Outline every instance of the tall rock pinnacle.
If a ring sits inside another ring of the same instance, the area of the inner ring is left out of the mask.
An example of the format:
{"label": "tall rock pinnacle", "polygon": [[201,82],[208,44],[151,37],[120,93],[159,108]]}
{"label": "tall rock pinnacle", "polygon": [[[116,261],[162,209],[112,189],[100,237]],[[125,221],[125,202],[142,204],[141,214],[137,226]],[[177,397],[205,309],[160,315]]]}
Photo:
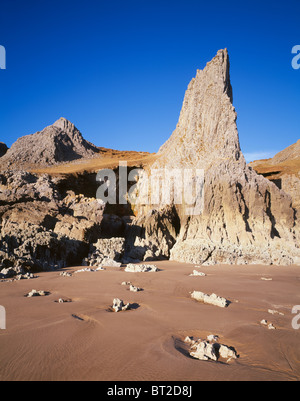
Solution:
{"label": "tall rock pinnacle", "polygon": [[[299,247],[300,237],[299,226],[290,196],[262,176],[257,175],[246,163],[241,151],[236,123],[236,113],[232,103],[232,91],[229,74],[229,61],[227,49],[219,51],[213,60],[208,63],[202,71],[198,70],[196,76],[188,86],[177,126],[170,138],[160,149],[152,168],[196,168],[204,170],[204,208],[202,214],[190,216],[185,205],[170,205],[180,218],[180,229],[170,253],[171,259],[182,262],[211,264],[220,263],[243,264],[247,263],[280,264],[300,263],[300,254]],[[141,206],[136,224],[145,226],[145,232],[153,235],[152,231],[147,229],[147,222],[142,222],[145,211]],[[156,212],[152,214],[162,221],[163,207],[152,205]],[[152,240],[150,236],[146,241],[150,248]],[[154,226],[152,221],[149,226]]]}
{"label": "tall rock pinnacle", "polygon": [[226,158],[237,160],[240,158],[240,148],[236,123],[236,114],[232,102],[232,90],[229,73],[229,57],[226,49],[219,51],[214,59],[207,64],[204,70],[198,70],[196,77],[192,79],[187,89],[179,119],[177,126],[171,137],[159,150],[160,159],[159,164],[163,162],[169,166],[186,166],[190,164],[196,165],[200,168],[206,168],[213,161]]}

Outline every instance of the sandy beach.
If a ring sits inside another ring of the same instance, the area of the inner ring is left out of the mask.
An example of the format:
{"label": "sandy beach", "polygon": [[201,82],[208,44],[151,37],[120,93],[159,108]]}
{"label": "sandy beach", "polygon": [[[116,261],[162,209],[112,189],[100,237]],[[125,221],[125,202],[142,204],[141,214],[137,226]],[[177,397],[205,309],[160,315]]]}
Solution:
{"label": "sandy beach", "polygon": [[[108,267],[103,271],[78,273],[68,277],[61,276],[59,271],[38,273],[35,279],[0,283],[0,304],[6,308],[6,330],[0,330],[0,381],[33,380],[62,381],[75,380],[145,381],[264,380],[300,380],[300,330],[293,329],[292,320],[295,316],[291,312],[294,305],[300,305],[300,275],[298,266],[281,267],[271,266],[202,266],[196,269],[207,276],[190,277],[195,266],[167,261],[154,263],[161,271],[146,273],[125,273],[124,268]],[[221,343],[235,348],[240,358],[226,363],[193,359],[184,349],[183,340],[187,335],[205,339],[210,334],[218,335]],[[201,303],[191,299],[190,293],[194,290],[217,294],[231,301],[227,309]],[[115,313],[108,311],[115,297],[135,305],[132,310]],[[48,291],[50,295],[28,298],[24,296],[33,289]],[[127,280],[144,290],[135,293],[130,291],[128,286],[120,284]],[[264,319],[273,324],[277,330],[271,330],[259,323]],[[63,270],[73,273],[83,267],[76,267]],[[71,300],[73,302],[57,303],[59,298]],[[282,313],[271,314],[269,309]]]}

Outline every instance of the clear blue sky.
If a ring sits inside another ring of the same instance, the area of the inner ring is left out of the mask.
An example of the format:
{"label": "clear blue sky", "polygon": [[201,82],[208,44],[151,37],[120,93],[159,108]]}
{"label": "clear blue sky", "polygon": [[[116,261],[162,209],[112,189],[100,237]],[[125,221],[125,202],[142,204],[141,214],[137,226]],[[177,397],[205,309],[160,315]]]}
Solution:
{"label": "clear blue sky", "polygon": [[291,67],[292,47],[300,44],[300,0],[270,1],[253,1],[138,0],[59,0],[1,0],[0,19],[0,45],[5,46],[7,54],[7,70],[0,70],[0,140],[10,146],[18,137],[39,131],[62,116],[72,121],[88,140],[99,146],[125,150],[140,150],[154,152],[168,139],[176,126],[186,88],[198,68],[202,69],[220,48],[228,48],[231,65],[231,78],[241,144],[244,154],[259,153],[263,156],[276,153],[299,139],[300,71]]}

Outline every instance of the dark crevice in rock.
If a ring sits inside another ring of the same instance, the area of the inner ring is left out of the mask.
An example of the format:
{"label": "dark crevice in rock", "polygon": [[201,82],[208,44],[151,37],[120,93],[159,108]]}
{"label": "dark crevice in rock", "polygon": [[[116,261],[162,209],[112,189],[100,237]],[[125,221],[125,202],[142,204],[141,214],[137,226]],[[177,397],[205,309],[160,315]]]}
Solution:
{"label": "dark crevice in rock", "polygon": [[267,190],[266,189],[265,198],[266,208],[266,212],[270,220],[271,224],[271,230],[270,235],[273,240],[276,237],[281,238],[279,233],[277,229],[276,228],[276,221],[274,215],[272,214],[271,203],[271,195],[269,191]]}

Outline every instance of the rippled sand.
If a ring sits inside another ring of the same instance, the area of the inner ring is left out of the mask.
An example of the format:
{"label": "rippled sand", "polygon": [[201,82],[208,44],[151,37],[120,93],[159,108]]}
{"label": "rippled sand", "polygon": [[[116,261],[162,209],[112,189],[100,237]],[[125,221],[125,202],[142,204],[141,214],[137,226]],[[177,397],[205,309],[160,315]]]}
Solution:
{"label": "rippled sand", "polygon": [[[197,381],[208,380],[300,380],[300,330],[292,329],[292,307],[300,304],[300,267],[248,266],[210,266],[197,268],[208,276],[189,277],[195,266],[167,261],[154,263],[162,270],[154,273],[126,273],[122,269],[109,267],[105,271],[79,273],[69,277],[62,277],[59,272],[38,273],[38,279],[9,282],[0,282],[0,304],[6,308],[7,320],[7,330],[0,330],[0,380],[139,380],[143,381],[156,380]],[[219,335],[221,343],[234,347],[239,355],[238,359],[227,364],[213,361],[201,361],[191,358],[181,345],[185,336],[193,336],[205,339],[208,334]],[[200,303],[190,298],[190,292],[196,290],[210,294],[213,292],[231,301],[227,309]],[[133,310],[115,313],[107,311],[116,297],[135,305]],[[33,289],[49,291],[49,296],[28,298],[23,296]],[[121,285],[126,280],[145,290],[136,293],[130,292],[127,286]],[[272,323],[277,330],[270,330],[260,324],[262,318]],[[277,310],[285,316],[268,314],[268,309]],[[60,303],[56,302],[60,297],[73,302]],[[66,269],[71,272],[81,268]]]}

